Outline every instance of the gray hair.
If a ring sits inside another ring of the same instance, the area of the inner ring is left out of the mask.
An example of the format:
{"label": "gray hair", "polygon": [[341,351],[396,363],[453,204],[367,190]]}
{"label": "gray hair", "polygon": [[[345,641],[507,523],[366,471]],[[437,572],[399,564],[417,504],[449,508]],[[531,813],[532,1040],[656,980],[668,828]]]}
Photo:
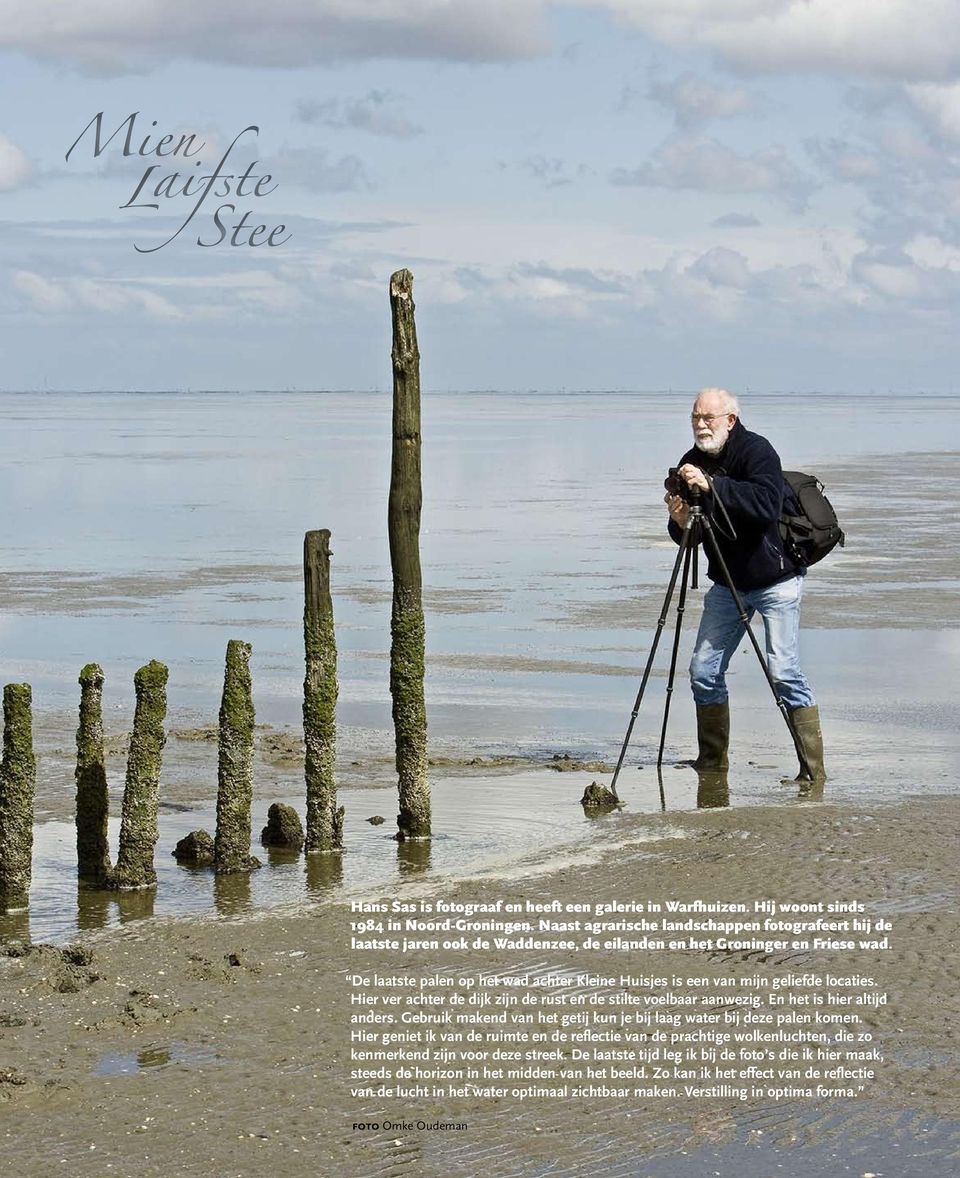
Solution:
{"label": "gray hair", "polygon": [[701,389],[697,399],[706,394],[714,394],[722,396],[726,413],[739,416],[740,409],[737,397],[724,388],[710,386]]}

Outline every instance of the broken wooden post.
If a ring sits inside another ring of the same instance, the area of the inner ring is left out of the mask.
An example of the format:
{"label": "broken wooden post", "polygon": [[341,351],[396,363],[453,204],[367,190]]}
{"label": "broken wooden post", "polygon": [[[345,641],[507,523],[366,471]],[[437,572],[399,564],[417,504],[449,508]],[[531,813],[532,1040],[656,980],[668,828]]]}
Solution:
{"label": "broken wooden post", "polygon": [[305,743],[306,815],[305,851],[336,851],[342,849],[343,808],[337,808],[334,772],[335,752],[335,713],[338,690],[337,679],[337,655],[330,588],[329,549],[330,531],[325,529],[307,532],[304,541],[304,631],[306,667],[304,683],[303,722]]}
{"label": "broken wooden post", "polygon": [[78,728],[76,736],[77,756],[75,775],[76,785],[76,826],[78,873],[81,879],[104,887],[108,883],[111,873],[108,834],[108,788],[105,765],[102,711],[103,672],[98,664],[85,665],[79,676],[81,691]]}
{"label": "broken wooden post", "polygon": [[279,802],[273,802],[268,809],[267,824],[262,828],[260,839],[263,846],[300,853],[304,846],[304,830],[298,813],[293,807]]}
{"label": "broken wooden post", "polygon": [[134,678],[136,698],[133,728],[128,755],[117,863],[111,882],[117,888],[150,888],[155,886],[154,850],[158,837],[159,780],[165,736],[167,667],[155,659],[137,671]]}
{"label": "broken wooden post", "polygon": [[214,848],[214,870],[218,875],[249,871],[260,866],[260,862],[250,854],[251,840],[251,811],[253,787],[253,741],[255,717],[249,661],[252,649],[250,644],[239,640],[230,640],[227,645],[223,694],[219,716],[218,788]]}
{"label": "broken wooden post", "polygon": [[390,673],[399,791],[398,840],[430,838],[430,797],[427,777],[426,712],[424,693],[424,658],[425,636],[419,542],[422,497],[421,478],[420,383],[411,272],[403,268],[391,276],[390,287],[393,345],[393,438],[388,524],[393,582]]}
{"label": "broken wooden post", "polygon": [[32,740],[31,689],[28,684],[7,684],[3,691],[3,720],[2,759],[0,763],[0,913],[20,912],[28,907],[32,871],[33,815],[36,769]]}

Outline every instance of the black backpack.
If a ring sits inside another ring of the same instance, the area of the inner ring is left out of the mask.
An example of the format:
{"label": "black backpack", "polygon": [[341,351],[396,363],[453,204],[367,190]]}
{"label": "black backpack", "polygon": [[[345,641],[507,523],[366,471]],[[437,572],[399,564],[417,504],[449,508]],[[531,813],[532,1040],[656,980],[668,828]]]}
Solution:
{"label": "black backpack", "polygon": [[779,526],[785,550],[800,564],[807,568],[824,558],[837,545],[844,546],[845,538],[832,505],[823,493],[824,487],[816,476],[794,471],[784,471],[785,491]]}

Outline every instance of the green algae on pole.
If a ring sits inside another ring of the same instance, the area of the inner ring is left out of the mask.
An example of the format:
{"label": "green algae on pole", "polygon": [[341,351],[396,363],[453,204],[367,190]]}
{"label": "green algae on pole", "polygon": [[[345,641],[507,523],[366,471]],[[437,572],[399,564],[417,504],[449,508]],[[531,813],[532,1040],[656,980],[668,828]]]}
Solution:
{"label": "green algae on pole", "polygon": [[3,722],[2,759],[0,763],[0,912],[14,912],[28,908],[32,868],[33,830],[33,810],[36,775],[36,764],[32,740],[31,689],[28,684],[7,684],[3,691]]}
{"label": "green algae on pole", "polygon": [[223,693],[219,717],[218,785],[214,858],[214,870],[218,875],[249,871],[260,866],[259,861],[250,855],[251,837],[251,811],[253,787],[253,741],[255,717],[249,661],[252,649],[250,644],[239,640],[230,640],[227,644]]}
{"label": "green algae on pole", "polygon": [[92,663],[83,667],[79,677],[81,692],[78,727],[76,736],[77,756],[75,773],[76,787],[76,826],[78,873],[81,879],[105,887],[111,874],[108,834],[108,788],[105,764],[102,706],[104,675],[99,665]]}
{"label": "green algae on pole", "polygon": [[306,817],[305,851],[310,852],[340,851],[342,847],[343,808],[337,809],[334,772],[336,727],[335,718],[337,695],[337,655],[330,585],[329,529],[306,532],[303,553],[305,602],[304,611],[305,669],[303,711],[305,747]]}
{"label": "green algae on pole", "polygon": [[424,657],[425,637],[419,540],[422,498],[421,477],[420,389],[419,359],[412,292],[413,275],[406,268],[391,275],[390,292],[392,322],[393,402],[393,438],[388,524],[393,583],[393,600],[391,620],[390,688],[392,696],[399,792],[398,841],[431,837],[430,795],[427,774],[426,710],[424,692]]}
{"label": "green algae on pole", "polygon": [[151,888],[155,886],[154,850],[158,837],[159,780],[162,764],[162,751],[165,743],[166,691],[168,667],[154,660],[137,670],[134,678],[136,698],[133,728],[128,755],[117,863],[111,882],[117,888]]}

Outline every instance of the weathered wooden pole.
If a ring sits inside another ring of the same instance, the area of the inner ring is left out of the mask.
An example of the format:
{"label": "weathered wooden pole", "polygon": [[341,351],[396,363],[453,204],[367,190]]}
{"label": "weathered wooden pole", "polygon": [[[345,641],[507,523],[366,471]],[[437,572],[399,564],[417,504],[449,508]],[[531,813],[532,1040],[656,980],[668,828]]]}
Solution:
{"label": "weathered wooden pole", "polygon": [[431,837],[429,784],[427,778],[426,710],[424,692],[425,625],[423,612],[419,538],[422,499],[421,474],[420,393],[419,359],[412,292],[413,275],[404,268],[391,275],[390,288],[393,348],[393,438],[388,524],[393,582],[390,676],[399,790],[398,841]]}
{"label": "weathered wooden pole", "polygon": [[259,861],[250,855],[251,839],[251,811],[253,787],[253,741],[255,717],[249,661],[252,649],[250,644],[239,640],[230,640],[227,645],[223,694],[219,716],[218,790],[214,847],[214,871],[219,874],[246,872],[260,866]]}
{"label": "weathered wooden pole", "polygon": [[2,759],[0,763],[0,912],[14,912],[28,908],[32,868],[33,830],[33,810],[36,774],[36,765],[32,742],[31,689],[28,684],[7,684],[3,691],[3,720]]}
{"label": "weathered wooden pole", "polygon": [[103,671],[98,664],[87,664],[79,674],[81,692],[78,729],[76,734],[77,758],[75,774],[76,786],[76,825],[78,872],[81,879],[103,886],[109,881],[111,870],[108,835],[108,787],[105,763],[102,711]]}
{"label": "weathered wooden pole", "polygon": [[138,670],[134,677],[136,700],[133,728],[128,755],[117,863],[111,882],[117,888],[150,888],[155,886],[154,850],[158,837],[159,778],[162,765],[162,751],[165,743],[166,689],[169,668],[154,659]]}
{"label": "weathered wooden pole", "polygon": [[305,669],[303,712],[305,746],[306,814],[305,850],[310,853],[342,850],[343,808],[337,809],[334,772],[336,727],[335,714],[338,691],[337,678],[337,655],[330,585],[329,529],[306,532],[303,551],[305,600],[304,613]]}

